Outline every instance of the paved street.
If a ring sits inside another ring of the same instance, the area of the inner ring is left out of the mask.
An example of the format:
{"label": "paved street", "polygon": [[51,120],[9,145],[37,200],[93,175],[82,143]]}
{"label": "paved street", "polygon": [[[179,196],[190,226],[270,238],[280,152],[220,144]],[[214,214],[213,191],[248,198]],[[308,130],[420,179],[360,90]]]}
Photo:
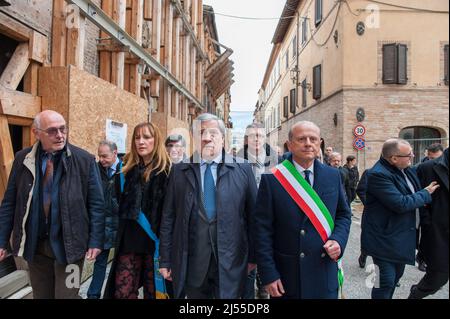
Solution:
{"label": "paved street", "polygon": [[[360,246],[360,233],[361,231],[360,224],[362,213],[362,205],[355,203],[352,208],[354,213],[350,236],[343,261],[345,277],[344,292],[345,299],[370,299],[371,289],[366,287],[366,280],[370,283],[374,277],[374,272],[370,271],[372,260],[369,256],[366,265],[366,269],[359,268],[358,261]],[[411,285],[418,283],[424,274],[415,267],[410,266],[406,266],[405,273],[400,282],[400,287],[395,290],[394,299],[404,299],[408,297]],[[430,299],[449,299],[449,288],[448,284],[434,295],[427,298]]]}

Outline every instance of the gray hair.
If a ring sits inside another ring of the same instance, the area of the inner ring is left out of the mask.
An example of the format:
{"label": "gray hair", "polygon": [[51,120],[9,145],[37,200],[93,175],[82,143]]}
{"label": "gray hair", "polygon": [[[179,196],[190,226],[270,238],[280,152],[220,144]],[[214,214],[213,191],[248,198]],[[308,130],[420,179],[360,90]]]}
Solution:
{"label": "gray hair", "polygon": [[108,140],[101,140],[103,141],[99,142],[99,147],[104,146],[108,146],[109,148],[112,152],[117,151],[117,147],[116,143]]}
{"label": "gray hair", "polygon": [[317,129],[319,133],[319,137],[320,135],[320,128],[314,123],[310,121],[299,121],[292,126],[289,131],[288,136],[289,141],[292,141],[293,137],[293,130],[298,126],[309,126],[313,127]]}
{"label": "gray hair", "polygon": [[329,158],[332,159],[339,156],[339,158],[340,156],[342,161],[342,155],[338,152],[334,152],[330,154]]}
{"label": "gray hair", "polygon": [[202,113],[201,115],[194,119],[196,120],[193,121],[199,121],[200,123],[208,121],[213,121],[213,120],[218,122],[219,129],[224,137],[226,133],[225,123],[224,125],[224,123],[221,119],[214,115],[209,113]]}
{"label": "gray hair", "polygon": [[39,129],[41,126],[40,127],[41,122],[40,124],[41,120],[40,122],[41,118],[40,120],[40,114],[37,114],[33,121],[33,125],[34,127]]}
{"label": "gray hair", "polygon": [[391,138],[393,139],[389,139],[383,144],[382,151],[382,157],[387,160],[398,153],[399,151],[399,145],[402,144],[410,146],[409,142],[403,139],[397,138]]}

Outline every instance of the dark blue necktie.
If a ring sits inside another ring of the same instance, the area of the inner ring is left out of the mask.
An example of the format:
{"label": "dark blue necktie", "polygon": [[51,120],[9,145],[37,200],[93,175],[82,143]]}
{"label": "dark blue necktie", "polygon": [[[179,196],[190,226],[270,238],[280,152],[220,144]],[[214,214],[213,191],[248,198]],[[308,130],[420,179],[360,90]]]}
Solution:
{"label": "dark blue necktie", "polygon": [[305,179],[310,186],[311,184],[310,177],[311,171],[307,170],[304,171],[305,177]]}
{"label": "dark blue necktie", "polygon": [[204,205],[207,216],[209,220],[211,220],[215,217],[216,213],[216,197],[215,199],[216,193],[216,188],[214,183],[214,179],[212,174],[211,167],[212,164],[207,164],[207,166],[204,175]]}

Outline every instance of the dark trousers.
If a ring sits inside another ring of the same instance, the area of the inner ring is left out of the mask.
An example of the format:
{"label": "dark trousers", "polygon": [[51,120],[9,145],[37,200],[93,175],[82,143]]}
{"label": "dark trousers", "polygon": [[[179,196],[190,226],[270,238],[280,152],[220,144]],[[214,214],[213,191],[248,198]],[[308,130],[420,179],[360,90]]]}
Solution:
{"label": "dark trousers", "polygon": [[425,276],[424,276],[416,287],[413,286],[409,299],[421,299],[426,297],[435,293],[447,283],[449,278],[449,272],[436,272],[431,270],[427,268]]}
{"label": "dark trousers", "polygon": [[106,273],[108,258],[110,252],[109,248],[101,252],[97,257],[95,261],[93,273],[91,282],[87,293],[87,297],[93,299],[99,299],[101,295],[103,285]]}
{"label": "dark trousers", "polygon": [[405,264],[398,264],[381,260],[373,257],[374,264],[378,267],[378,282],[376,282],[374,287],[372,290],[372,299],[392,299],[396,286],[400,279],[403,275],[405,268]]}
{"label": "dark trousers", "polygon": [[218,265],[212,253],[207,273],[203,282],[199,287],[194,287],[187,285],[185,289],[187,299],[219,299],[220,297],[219,276]]}
{"label": "dark trousers", "polygon": [[255,299],[255,292],[256,272],[256,268],[249,273],[245,282],[244,289],[242,296],[242,299]]}
{"label": "dark trousers", "polygon": [[75,264],[67,265],[58,264],[53,253],[52,249],[48,240],[39,241],[36,253],[32,261],[28,263],[29,268],[30,280],[33,292],[33,299],[79,299],[82,298],[78,295],[79,291],[84,259]]}

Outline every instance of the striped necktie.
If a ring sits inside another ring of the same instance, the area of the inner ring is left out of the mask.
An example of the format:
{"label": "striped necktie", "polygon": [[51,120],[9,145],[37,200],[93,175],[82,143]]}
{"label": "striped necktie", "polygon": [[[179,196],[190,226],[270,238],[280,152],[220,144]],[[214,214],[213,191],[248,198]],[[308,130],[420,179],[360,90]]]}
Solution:
{"label": "striped necktie", "polygon": [[43,181],[43,204],[44,212],[46,219],[47,221],[50,213],[51,201],[51,200],[53,181],[54,165],[53,158],[52,154],[46,154],[45,158],[43,159],[46,161],[45,170]]}

